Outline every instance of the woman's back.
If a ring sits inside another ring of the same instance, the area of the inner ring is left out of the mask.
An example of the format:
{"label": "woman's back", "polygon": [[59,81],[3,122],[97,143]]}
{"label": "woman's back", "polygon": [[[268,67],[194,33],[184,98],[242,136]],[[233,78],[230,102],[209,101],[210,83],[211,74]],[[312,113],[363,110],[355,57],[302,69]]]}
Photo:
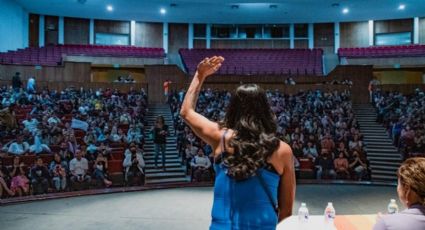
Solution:
{"label": "woman's back", "polygon": [[[219,160],[214,161],[214,169],[216,174],[214,192],[214,198],[212,212],[212,223],[210,227],[211,230],[242,229],[260,229],[264,230],[271,229],[275,230],[278,220],[277,214],[273,206],[277,204],[278,195],[277,195],[280,178],[273,166],[268,163],[266,167],[258,169],[255,175],[246,179],[241,180],[237,180],[227,175],[227,168],[223,161],[227,154],[233,154],[226,151],[225,140],[226,130],[223,134],[220,145],[221,147],[221,154],[215,158]],[[270,199],[268,193],[270,193],[273,203]]]}
{"label": "woman's back", "polygon": [[[214,191],[214,201],[212,211],[212,223],[210,227],[211,230],[242,229],[271,229],[275,230],[278,220],[277,215],[264,187],[262,185],[257,175],[244,180],[238,181],[232,178],[226,174],[226,167],[221,163],[217,163],[213,166],[216,172],[216,177]],[[259,169],[258,172],[263,179],[275,202],[277,201],[277,194],[280,176],[277,174],[267,169]]]}

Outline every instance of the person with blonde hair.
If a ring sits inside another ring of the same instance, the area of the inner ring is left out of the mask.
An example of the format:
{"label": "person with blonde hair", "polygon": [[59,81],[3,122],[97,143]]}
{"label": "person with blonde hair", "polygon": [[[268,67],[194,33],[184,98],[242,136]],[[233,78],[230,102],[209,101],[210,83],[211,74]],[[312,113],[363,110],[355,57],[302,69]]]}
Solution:
{"label": "person with blonde hair", "polygon": [[400,201],[407,209],[399,213],[391,215],[387,215],[379,219],[372,230],[424,230],[425,228],[425,157],[417,157],[415,158],[411,158],[405,161],[400,167],[397,172],[398,178],[398,182],[397,191]]}

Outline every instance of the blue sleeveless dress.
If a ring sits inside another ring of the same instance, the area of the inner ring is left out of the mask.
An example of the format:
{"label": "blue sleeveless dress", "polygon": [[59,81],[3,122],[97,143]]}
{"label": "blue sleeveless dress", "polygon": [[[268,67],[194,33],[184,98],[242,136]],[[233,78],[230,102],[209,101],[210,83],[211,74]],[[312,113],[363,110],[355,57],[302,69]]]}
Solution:
{"label": "blue sleeveless dress", "polygon": [[[237,181],[226,174],[226,167],[222,163],[214,163],[214,168],[216,173],[216,177],[214,189],[214,198],[212,210],[212,222],[210,226],[210,230],[275,230],[278,222],[277,216],[273,206],[270,201],[264,188],[259,180],[258,176],[253,176],[245,180]],[[277,195],[280,176],[276,173],[264,168],[258,169],[277,204]],[[221,153],[221,157],[225,152]]]}

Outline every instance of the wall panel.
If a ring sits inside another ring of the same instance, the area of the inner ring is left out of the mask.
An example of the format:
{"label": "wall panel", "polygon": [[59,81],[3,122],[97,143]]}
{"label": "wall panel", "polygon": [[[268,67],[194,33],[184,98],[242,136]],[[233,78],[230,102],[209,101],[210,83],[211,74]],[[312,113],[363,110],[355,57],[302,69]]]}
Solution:
{"label": "wall panel", "polygon": [[90,20],[88,19],[68,18],[64,18],[64,40],[65,44],[89,44],[89,26]]}
{"label": "wall panel", "polygon": [[369,44],[369,36],[368,23],[369,22],[366,21],[362,22],[350,22],[340,23],[340,46],[341,48],[362,47],[367,47]]}
{"label": "wall panel", "polygon": [[321,48],[323,49],[325,53],[333,53],[334,51],[334,44],[335,46],[334,37],[334,24],[332,23],[316,23],[318,24],[314,24],[314,47],[317,48]]}
{"label": "wall panel", "polygon": [[180,48],[187,48],[188,46],[188,24],[178,24],[171,23],[169,24],[168,39],[168,53],[171,54],[176,54]]}
{"label": "wall panel", "polygon": [[163,47],[163,24],[161,23],[152,23],[136,22],[135,34],[135,44],[136,46],[147,47]]}
{"label": "wall panel", "polygon": [[45,36],[45,45],[57,45],[58,43],[58,23],[59,17],[55,16],[45,16],[45,26],[44,30]]}
{"label": "wall panel", "polygon": [[39,47],[39,15],[34,14],[30,14],[29,17],[29,47]]}
{"label": "wall panel", "polygon": [[378,20],[374,22],[374,30],[375,34],[383,33],[387,33],[408,32],[413,32],[413,20],[411,17],[410,19],[406,19],[386,20]]}
{"label": "wall panel", "polygon": [[94,29],[95,33],[104,33],[123,34],[130,34],[130,22],[128,21],[124,21],[106,20],[95,20],[94,23]]}
{"label": "wall panel", "polygon": [[420,18],[419,21],[419,43],[421,44],[425,44],[425,18]]}

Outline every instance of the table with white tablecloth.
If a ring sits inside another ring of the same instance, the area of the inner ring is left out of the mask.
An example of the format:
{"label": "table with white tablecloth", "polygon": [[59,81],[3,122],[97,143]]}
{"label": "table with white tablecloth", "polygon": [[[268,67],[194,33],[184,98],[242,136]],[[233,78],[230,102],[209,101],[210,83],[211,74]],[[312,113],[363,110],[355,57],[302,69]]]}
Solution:
{"label": "table with white tablecloth", "polygon": [[333,226],[326,223],[323,215],[313,215],[309,217],[308,223],[300,223],[297,216],[292,216],[279,223],[276,229],[279,230],[371,230],[376,221],[376,215],[337,215],[334,222]]}

